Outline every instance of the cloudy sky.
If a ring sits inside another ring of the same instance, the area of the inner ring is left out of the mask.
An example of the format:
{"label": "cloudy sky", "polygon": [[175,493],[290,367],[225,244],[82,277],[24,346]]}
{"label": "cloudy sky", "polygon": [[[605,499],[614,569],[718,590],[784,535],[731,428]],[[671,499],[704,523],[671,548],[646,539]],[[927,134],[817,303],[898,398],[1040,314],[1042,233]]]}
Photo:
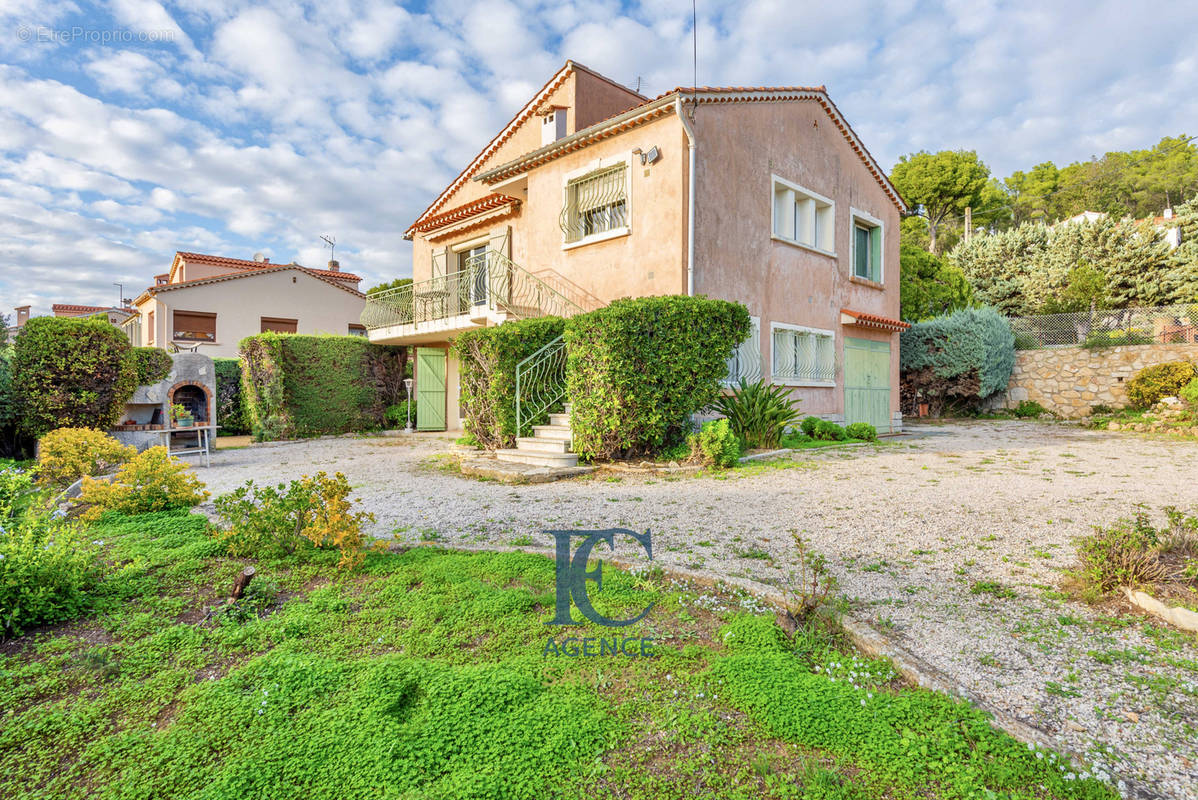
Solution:
{"label": "cloudy sky", "polygon": [[[332,233],[342,265],[372,282],[411,274],[410,245],[401,239],[405,226],[568,57],[652,95],[691,80],[691,4],[677,0],[627,4],[605,0],[445,0],[401,6],[372,0],[325,0],[319,4],[128,0],[94,4],[53,0],[0,0],[0,313],[27,302],[44,312],[52,302],[114,303],[119,281],[133,297],[183,249],[245,258],[260,250],[276,260],[320,265],[329,257],[318,236]],[[1198,132],[1193,88],[1198,82],[1198,3],[1175,3],[1158,15],[1124,2],[943,0],[891,2],[754,0],[723,4],[699,0],[699,83],[711,85],[823,84],[884,166],[917,149],[972,148],[1001,176],[1049,158],[1061,164],[1111,150],[1150,146],[1162,136]]]}

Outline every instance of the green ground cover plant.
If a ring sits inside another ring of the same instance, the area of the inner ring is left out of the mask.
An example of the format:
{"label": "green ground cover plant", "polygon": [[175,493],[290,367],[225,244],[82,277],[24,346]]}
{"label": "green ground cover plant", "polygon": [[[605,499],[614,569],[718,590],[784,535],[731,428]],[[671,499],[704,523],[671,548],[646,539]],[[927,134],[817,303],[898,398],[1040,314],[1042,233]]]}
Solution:
{"label": "green ground cover plant", "polygon": [[[202,515],[174,511],[135,516],[107,514],[87,532],[102,549],[107,571],[94,590],[91,617],[10,641],[0,658],[0,794],[7,798],[378,798],[578,798],[615,795],[631,798],[922,798],[933,788],[938,798],[1114,798],[1113,791],[1092,779],[1082,780],[1054,753],[1033,750],[991,727],[985,715],[964,703],[902,684],[887,661],[860,657],[829,628],[810,624],[788,636],[750,595],[674,584],[659,574],[604,569],[603,585],[590,593],[599,612],[626,617],[655,602],[652,617],[620,635],[655,637],[654,657],[593,658],[545,652],[549,635],[571,652],[566,637],[610,637],[610,631],[587,623],[547,633],[554,606],[554,562],[533,553],[456,552],[429,546],[368,555],[356,571],[336,571],[336,551],[267,556],[251,561],[229,555]],[[237,605],[225,601],[231,581],[251,562],[262,585]]]}

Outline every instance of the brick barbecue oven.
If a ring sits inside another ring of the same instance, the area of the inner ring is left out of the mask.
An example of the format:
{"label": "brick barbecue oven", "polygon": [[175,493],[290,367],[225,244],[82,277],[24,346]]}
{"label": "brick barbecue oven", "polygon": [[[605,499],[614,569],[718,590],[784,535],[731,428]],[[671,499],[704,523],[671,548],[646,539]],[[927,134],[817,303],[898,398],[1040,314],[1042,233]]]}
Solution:
{"label": "brick barbecue oven", "polygon": [[159,432],[170,427],[170,411],[172,404],[182,405],[190,411],[197,425],[213,424],[216,419],[216,384],[214,363],[210,357],[196,353],[181,352],[172,355],[173,366],[166,378],[155,384],[138,387],[126,405],[122,422],[110,432],[118,440],[134,446],[140,451],[152,446],[164,444],[165,435]]}

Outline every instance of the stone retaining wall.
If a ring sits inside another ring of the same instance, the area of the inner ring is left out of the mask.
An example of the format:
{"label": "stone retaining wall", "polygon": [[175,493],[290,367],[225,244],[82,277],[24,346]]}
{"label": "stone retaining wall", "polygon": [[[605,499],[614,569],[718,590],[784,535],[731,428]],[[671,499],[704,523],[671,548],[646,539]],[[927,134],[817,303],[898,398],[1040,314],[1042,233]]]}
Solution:
{"label": "stone retaining wall", "polygon": [[1142,368],[1160,363],[1182,360],[1198,363],[1198,344],[1154,344],[1092,349],[1073,347],[1038,350],[1024,350],[1016,352],[1016,363],[1006,392],[995,395],[987,404],[989,408],[1011,408],[1026,400],[1038,402],[1051,412],[1066,418],[1081,418],[1089,415],[1091,406],[1099,404],[1118,407],[1127,405],[1126,383]]}

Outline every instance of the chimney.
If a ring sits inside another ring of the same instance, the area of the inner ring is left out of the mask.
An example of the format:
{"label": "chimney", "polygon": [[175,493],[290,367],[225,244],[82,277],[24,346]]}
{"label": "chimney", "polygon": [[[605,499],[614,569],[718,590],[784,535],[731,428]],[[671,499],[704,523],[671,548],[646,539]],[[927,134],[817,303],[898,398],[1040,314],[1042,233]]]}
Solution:
{"label": "chimney", "polygon": [[330,260],[327,267],[329,271],[339,271],[340,268],[339,261],[335,260]]}
{"label": "chimney", "polygon": [[15,308],[16,316],[16,326],[19,328],[24,326],[29,319],[31,306],[27,305]]}

